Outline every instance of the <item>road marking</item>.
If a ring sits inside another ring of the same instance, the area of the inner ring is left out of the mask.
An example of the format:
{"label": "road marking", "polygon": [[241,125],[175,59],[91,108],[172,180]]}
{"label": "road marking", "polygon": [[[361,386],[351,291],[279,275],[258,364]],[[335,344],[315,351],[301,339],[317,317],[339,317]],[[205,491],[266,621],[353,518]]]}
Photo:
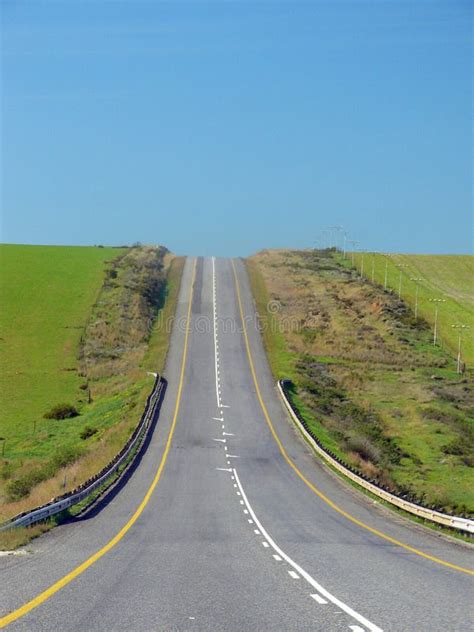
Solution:
{"label": "road marking", "polygon": [[402,542],[366,524],[340,507],[307,479],[288,455],[278,435],[275,430],[262,396],[257,378],[252,356],[243,309],[239,283],[235,266],[234,260],[231,260],[242,327],[246,350],[250,368],[258,399],[267,424],[283,458],[305,484],[322,500],[333,509],[348,520],[375,535],[412,553],[436,563],[444,566],[470,575],[474,575],[474,571],[443,560]]}
{"label": "road marking", "polygon": [[274,553],[273,558],[277,561],[282,561],[282,559],[279,555],[275,554]]}
{"label": "road marking", "polygon": [[214,438],[213,439],[214,441],[219,442],[226,443],[226,439]]}
{"label": "road marking", "polygon": [[224,418],[222,417],[214,417],[211,419],[222,422],[223,420],[224,422]]}
{"label": "road marking", "polygon": [[227,457],[228,458],[241,458],[237,455],[232,455],[228,454]]}
{"label": "road marking", "polygon": [[216,467],[215,469],[220,471],[231,472],[233,471],[232,468],[226,468]]}
{"label": "road marking", "polygon": [[239,497],[241,494],[238,490],[236,493]]}
{"label": "road marking", "polygon": [[235,436],[233,433],[223,432],[223,435],[230,436]]}
{"label": "road marking", "polygon": [[299,579],[300,577],[295,571],[291,570],[289,570],[288,573],[291,577],[295,579]]}
{"label": "road marking", "polygon": [[[311,594],[311,597],[320,604],[326,604],[329,603],[318,594]],[[355,628],[359,626],[354,626]],[[348,626],[351,627],[353,626]]]}
{"label": "road marking", "polygon": [[[226,445],[224,445],[224,450],[227,451],[227,449],[228,449]],[[225,441],[224,439],[223,441]]]}
{"label": "road marking", "polygon": [[179,381],[174,413],[164,450],[160,463],[153,479],[143,499],[129,520],[109,542],[86,560],[48,588],[19,608],[0,618],[0,628],[4,627],[10,623],[20,618],[47,600],[85,571],[115,546],[125,535],[140,517],[148,503],[161,477],[169,452],[177,421],[181,400],[187,356],[193,292],[196,273],[197,258],[195,259],[193,268],[191,284],[189,294],[185,333]]}
{"label": "road marking", "polygon": [[353,626],[349,626],[350,629],[354,632],[365,632],[365,630],[359,626],[355,625]]}
{"label": "road marking", "polygon": [[240,481],[237,471],[233,469],[234,475],[243,499],[247,508],[255,523],[269,544],[279,556],[285,560],[289,565],[293,567],[294,571],[288,571],[293,577],[292,573],[298,576],[298,573],[315,589],[330,601],[336,605],[354,619],[366,627],[372,632],[383,632],[380,628],[355,611],[344,603],[335,597],[325,589],[308,573],[288,556],[274,541],[266,531],[258,519],[250,504]]}
{"label": "road marking", "polygon": [[247,509],[245,509],[243,510],[244,514],[248,514],[249,513]]}
{"label": "road marking", "polygon": [[[230,405],[227,405],[221,404],[221,407],[224,408],[230,408]],[[221,413],[222,415],[222,410]]]}
{"label": "road marking", "polygon": [[217,330],[217,323],[216,290],[215,260],[215,257],[212,257],[212,269],[213,293],[213,323],[214,341],[215,363],[215,378],[217,407],[220,409],[221,405],[219,387],[218,360],[218,353]]}
{"label": "road marking", "polygon": [[253,520],[252,519],[248,519],[248,523],[251,524],[253,524]]}
{"label": "road marking", "polygon": [[264,541],[263,540],[262,545],[266,548],[270,547],[269,546],[268,542]]}
{"label": "road marking", "polygon": [[242,500],[239,501],[241,505],[244,505],[244,501]]}
{"label": "road marking", "polygon": [[257,535],[260,535],[260,531],[258,529],[254,529],[254,533]]}

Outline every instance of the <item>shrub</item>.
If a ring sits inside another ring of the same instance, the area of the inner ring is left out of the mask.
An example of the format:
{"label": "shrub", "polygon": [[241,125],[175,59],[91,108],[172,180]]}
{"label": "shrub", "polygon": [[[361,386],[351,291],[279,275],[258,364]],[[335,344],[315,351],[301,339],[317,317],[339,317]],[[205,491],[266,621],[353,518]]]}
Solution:
{"label": "shrub", "polygon": [[72,463],[79,459],[84,453],[84,449],[79,447],[71,446],[63,446],[59,448],[49,465],[49,469],[55,473],[55,471]]}
{"label": "shrub", "polygon": [[352,436],[347,441],[347,448],[351,451],[356,452],[360,457],[366,461],[369,461],[373,463],[378,463],[381,458],[380,450],[366,437],[356,436]]}
{"label": "shrub", "polygon": [[47,478],[46,472],[41,469],[36,469],[30,471],[19,477],[9,482],[7,486],[7,496],[9,501],[14,502],[19,500],[29,495],[30,492],[33,487]]}
{"label": "shrub", "polygon": [[444,446],[441,450],[446,454],[459,456],[464,454],[466,450],[466,446],[462,443],[462,439],[458,438],[453,441],[449,444]]}
{"label": "shrub", "polygon": [[85,440],[97,433],[99,431],[95,428],[91,428],[93,427],[86,425],[83,429],[80,434],[80,439]]}
{"label": "shrub", "polygon": [[78,410],[74,406],[70,404],[59,404],[54,406],[51,410],[44,414],[44,418],[49,419],[54,419],[58,420],[70,418],[78,416],[79,414]]}
{"label": "shrub", "polygon": [[2,468],[0,470],[0,476],[2,480],[6,480],[10,478],[11,478],[13,471],[13,466],[11,462],[5,461],[3,464]]}
{"label": "shrub", "polygon": [[14,502],[23,498],[29,495],[33,487],[46,480],[54,476],[59,469],[75,462],[78,458],[84,454],[84,449],[71,446],[64,446],[59,448],[53,458],[42,466],[31,470],[9,482],[7,486],[7,494],[9,502]]}

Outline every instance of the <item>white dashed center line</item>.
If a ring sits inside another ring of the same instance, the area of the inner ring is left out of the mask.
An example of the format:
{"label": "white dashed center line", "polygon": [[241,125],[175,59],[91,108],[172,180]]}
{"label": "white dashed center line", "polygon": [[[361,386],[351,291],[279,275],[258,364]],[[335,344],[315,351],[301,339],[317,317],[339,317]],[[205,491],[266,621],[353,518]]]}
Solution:
{"label": "white dashed center line", "polygon": [[294,570],[288,571],[291,577],[296,578],[302,577],[324,598],[336,605],[343,611],[364,626],[371,632],[383,632],[380,628],[338,599],[317,582],[314,578],[295,562],[280,548],[266,531],[258,519],[250,504],[240,481],[237,471],[234,468],[234,476],[245,504],[248,509],[243,512],[249,512],[261,534],[265,537],[269,545],[274,549],[275,553],[288,563]]}
{"label": "white dashed center line", "polygon": [[[231,472],[231,479],[237,481],[232,485],[239,490],[235,493],[243,498],[238,503],[245,506],[242,513],[253,516],[247,520],[249,524],[256,524],[254,531],[255,535],[262,535],[267,539],[261,542],[264,548],[272,547],[275,552],[272,556],[278,562],[285,560],[293,568],[287,571],[291,578],[296,579],[304,578],[318,592],[310,595],[317,603],[322,605],[327,604],[329,600],[366,627],[371,632],[382,632],[382,630],[333,596],[321,586],[305,571],[279,548],[262,526],[249,503],[241,484],[236,469],[218,467],[217,470]],[[217,317],[217,295],[215,261],[215,257],[212,257],[212,281],[214,348],[215,362],[215,380],[217,407],[221,417],[213,417],[213,420],[221,422],[222,426],[222,435],[231,437],[235,434],[223,431],[225,427],[223,409],[230,407],[221,403],[221,387],[220,380],[221,374],[219,362],[218,322]],[[354,632],[366,632],[358,625],[352,625],[348,627]],[[225,452],[228,450],[225,439],[212,438],[217,442],[223,443]],[[226,454],[227,465],[230,465],[230,458],[240,458],[236,455]],[[195,617],[189,617],[191,621]]]}
{"label": "white dashed center line", "polygon": [[215,373],[216,391],[217,407],[221,408],[220,392],[219,383],[219,367],[218,352],[217,329],[217,321],[216,298],[216,286],[215,263],[215,257],[212,257],[212,280],[213,302],[213,322],[214,340],[215,362]]}

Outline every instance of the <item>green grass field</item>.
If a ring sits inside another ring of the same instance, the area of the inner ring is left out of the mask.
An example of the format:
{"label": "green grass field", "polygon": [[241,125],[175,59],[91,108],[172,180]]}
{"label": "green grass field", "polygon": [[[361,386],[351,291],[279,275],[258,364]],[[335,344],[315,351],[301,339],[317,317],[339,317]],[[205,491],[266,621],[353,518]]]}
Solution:
{"label": "green grass field", "polygon": [[119,256],[124,250],[110,248],[0,245],[0,299],[2,307],[0,314],[0,400],[1,404],[0,435],[5,438],[5,455],[22,450],[21,443],[29,443],[35,431],[44,425],[42,415],[54,405],[63,402],[77,403],[84,394],[79,388],[83,380],[78,374],[78,352],[80,337],[103,282],[105,263]]}
{"label": "green grass field", "polygon": [[[2,309],[0,321],[2,345],[0,395],[2,416],[0,422],[0,487],[0,521],[42,503],[64,491],[75,487],[99,470],[119,452],[138,422],[153,382],[147,371],[163,371],[169,341],[170,325],[176,305],[184,259],[173,256],[161,247],[113,248],[17,246],[4,245],[0,249],[2,271],[0,286]],[[43,415],[54,406],[62,403],[73,404],[81,415],[67,419],[45,419]],[[145,304],[141,291],[146,293],[152,286],[156,303]]]}
{"label": "green grass field", "polygon": [[[398,293],[401,279],[401,296],[414,310],[416,301],[416,287],[418,283],[418,314],[434,327],[435,305],[430,299],[441,298],[445,302],[439,303],[438,322],[438,342],[449,349],[453,357],[457,355],[459,330],[451,325],[468,325],[462,336],[462,359],[470,367],[474,367],[474,256],[444,255],[409,255],[397,254],[387,255],[367,253],[354,253],[354,265],[360,272],[363,258],[363,272],[365,277],[372,281],[372,274],[375,282],[383,286],[385,281],[385,269],[387,269],[387,287]],[[347,263],[352,262],[352,253],[347,253]],[[416,282],[412,278],[418,278],[423,280]]]}

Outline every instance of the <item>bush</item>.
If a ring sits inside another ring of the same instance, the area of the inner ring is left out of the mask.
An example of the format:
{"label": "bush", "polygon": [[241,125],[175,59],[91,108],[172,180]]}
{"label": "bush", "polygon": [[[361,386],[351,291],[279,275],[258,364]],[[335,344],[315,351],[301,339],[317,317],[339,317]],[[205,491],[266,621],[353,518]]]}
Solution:
{"label": "bush", "polygon": [[78,410],[74,406],[70,404],[59,404],[54,406],[51,410],[44,414],[44,418],[49,419],[54,419],[59,420],[71,418],[78,416],[79,414]]}
{"label": "bush", "polygon": [[380,462],[381,458],[380,450],[366,437],[354,436],[347,439],[347,447],[349,451],[356,452],[360,457],[366,461],[369,461],[376,464]]}
{"label": "bush", "polygon": [[441,450],[446,454],[451,455],[460,456],[467,452],[466,448],[467,446],[463,444],[462,439],[459,438],[454,440],[449,444],[444,446]]}
{"label": "bush", "polygon": [[54,476],[58,470],[74,462],[84,454],[84,449],[71,446],[64,446],[59,448],[53,458],[42,466],[31,470],[9,482],[7,486],[7,497],[10,502],[15,502],[29,495],[33,487],[46,480]]}
{"label": "bush", "polygon": [[30,492],[33,487],[47,478],[46,472],[42,469],[35,469],[9,482],[7,486],[7,497],[10,502],[15,502],[29,495]]}
{"label": "bush", "polygon": [[80,439],[85,440],[97,433],[99,431],[95,428],[91,428],[93,427],[86,425],[83,429],[80,434]]}
{"label": "bush", "polygon": [[52,475],[59,469],[68,465],[74,462],[80,458],[84,453],[84,449],[82,448],[71,446],[63,446],[59,448],[55,455],[46,468],[51,472],[52,470]]}
{"label": "bush", "polygon": [[11,462],[5,461],[3,464],[2,468],[0,470],[0,477],[2,480],[6,480],[10,478],[11,478],[13,471],[13,466]]}

